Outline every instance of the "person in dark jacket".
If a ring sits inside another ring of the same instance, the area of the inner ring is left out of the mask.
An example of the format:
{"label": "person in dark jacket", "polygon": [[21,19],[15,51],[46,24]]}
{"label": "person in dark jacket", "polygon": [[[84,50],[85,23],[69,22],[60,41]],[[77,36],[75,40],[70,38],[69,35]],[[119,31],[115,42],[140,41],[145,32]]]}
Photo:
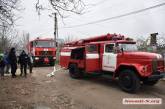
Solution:
{"label": "person in dark jacket", "polygon": [[3,54],[0,54],[0,71],[1,77],[4,77],[4,73],[5,63],[3,58]]}
{"label": "person in dark jacket", "polygon": [[29,58],[25,51],[23,50],[20,55],[19,58],[18,63],[20,64],[20,68],[21,72],[20,76],[22,76],[23,72],[25,77],[26,77],[27,73],[27,67]]}
{"label": "person in dark jacket", "polygon": [[10,53],[9,51],[9,56],[8,57],[10,62],[11,68],[11,73],[13,78],[16,77],[17,63],[17,59],[16,55],[15,48],[11,48]]}

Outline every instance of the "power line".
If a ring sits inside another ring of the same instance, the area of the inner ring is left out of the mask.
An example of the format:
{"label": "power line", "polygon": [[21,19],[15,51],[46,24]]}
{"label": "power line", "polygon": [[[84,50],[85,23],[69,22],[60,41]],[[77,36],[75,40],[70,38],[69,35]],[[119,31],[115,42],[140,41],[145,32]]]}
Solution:
{"label": "power line", "polygon": [[76,25],[65,27],[62,28],[73,28],[83,26],[94,24],[107,21],[116,19],[131,15],[136,14],[149,10],[160,7],[165,5],[165,3],[161,3],[161,4],[156,5],[146,8],[131,12],[130,12],[123,14],[112,17],[107,18],[103,19],[90,22],[82,24]]}

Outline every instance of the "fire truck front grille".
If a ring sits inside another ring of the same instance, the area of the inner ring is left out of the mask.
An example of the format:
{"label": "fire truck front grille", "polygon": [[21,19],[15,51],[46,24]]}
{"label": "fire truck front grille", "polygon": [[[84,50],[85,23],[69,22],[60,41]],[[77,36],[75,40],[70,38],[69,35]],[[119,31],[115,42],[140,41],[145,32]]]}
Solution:
{"label": "fire truck front grille", "polygon": [[42,55],[53,55],[53,51],[40,51],[39,54]]}

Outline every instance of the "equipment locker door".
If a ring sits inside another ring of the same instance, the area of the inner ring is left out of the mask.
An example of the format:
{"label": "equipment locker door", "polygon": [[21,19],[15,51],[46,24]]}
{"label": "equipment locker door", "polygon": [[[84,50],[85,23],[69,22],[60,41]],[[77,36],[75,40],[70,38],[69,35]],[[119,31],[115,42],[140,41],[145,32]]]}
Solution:
{"label": "equipment locker door", "polygon": [[86,58],[85,64],[86,72],[93,72],[101,70],[100,69],[99,56],[100,58],[99,53],[99,49],[98,45],[94,44],[89,44],[91,45],[86,45],[86,56],[85,60]]}
{"label": "equipment locker door", "polygon": [[117,62],[117,54],[114,53],[114,50],[115,44],[111,43],[113,44],[105,44],[104,49],[103,57],[102,66],[102,70],[109,71],[110,71],[114,72],[116,68]]}

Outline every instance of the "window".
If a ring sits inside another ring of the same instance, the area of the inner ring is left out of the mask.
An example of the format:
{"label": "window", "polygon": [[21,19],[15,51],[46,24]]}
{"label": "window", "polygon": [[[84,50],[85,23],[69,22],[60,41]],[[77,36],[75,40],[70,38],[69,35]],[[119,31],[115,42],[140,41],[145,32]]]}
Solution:
{"label": "window", "polygon": [[126,44],[122,43],[124,44],[119,44],[120,50],[121,48],[125,51],[138,51],[137,45],[135,44],[130,44],[124,43]]}
{"label": "window", "polygon": [[78,49],[73,49],[71,53],[71,59],[77,59],[75,60],[79,59],[83,59],[84,58],[84,54],[85,48],[76,48]]}
{"label": "window", "polygon": [[34,46],[37,47],[54,47],[54,41],[52,40],[48,41],[42,40],[43,41],[40,40],[38,41],[34,41]]}
{"label": "window", "polygon": [[87,47],[87,51],[90,52],[97,52],[97,46],[95,45],[88,45]]}
{"label": "window", "polygon": [[105,48],[105,52],[109,52],[107,53],[112,52],[114,51],[114,44],[107,44]]}

